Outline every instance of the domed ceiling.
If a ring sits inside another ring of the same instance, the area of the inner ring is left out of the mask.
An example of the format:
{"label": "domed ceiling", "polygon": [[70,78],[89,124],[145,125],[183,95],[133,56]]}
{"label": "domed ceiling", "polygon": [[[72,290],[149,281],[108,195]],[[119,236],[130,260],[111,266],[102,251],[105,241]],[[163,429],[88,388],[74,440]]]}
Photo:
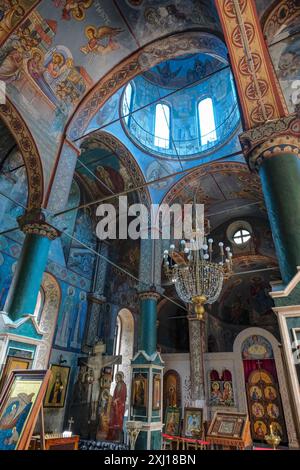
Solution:
{"label": "domed ceiling", "polygon": [[142,76],[153,84],[164,88],[177,89],[195,84],[195,82],[224,67],[224,63],[218,59],[210,56],[207,54],[195,54],[182,56],[175,59],[164,62],[143,73]]}

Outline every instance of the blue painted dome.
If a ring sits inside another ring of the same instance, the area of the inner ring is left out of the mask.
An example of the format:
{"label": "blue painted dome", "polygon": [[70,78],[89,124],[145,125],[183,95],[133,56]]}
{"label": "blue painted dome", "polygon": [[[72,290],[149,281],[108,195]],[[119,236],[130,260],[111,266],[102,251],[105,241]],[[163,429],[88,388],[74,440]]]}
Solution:
{"label": "blue painted dome", "polygon": [[124,90],[120,110],[124,130],[135,144],[151,155],[169,159],[175,158],[190,159],[209,154],[227,143],[235,132],[240,122],[240,117],[233,79],[228,64],[209,54],[202,53],[184,56],[164,62],[143,73],[130,82]]}

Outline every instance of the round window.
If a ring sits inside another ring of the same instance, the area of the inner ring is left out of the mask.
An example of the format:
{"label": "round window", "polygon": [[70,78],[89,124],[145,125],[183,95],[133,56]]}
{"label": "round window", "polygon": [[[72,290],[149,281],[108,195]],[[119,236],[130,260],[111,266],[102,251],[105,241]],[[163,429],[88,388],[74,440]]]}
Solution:
{"label": "round window", "polygon": [[233,235],[233,240],[236,245],[241,245],[246,243],[250,240],[251,236],[250,232],[248,230],[244,229],[238,229]]}

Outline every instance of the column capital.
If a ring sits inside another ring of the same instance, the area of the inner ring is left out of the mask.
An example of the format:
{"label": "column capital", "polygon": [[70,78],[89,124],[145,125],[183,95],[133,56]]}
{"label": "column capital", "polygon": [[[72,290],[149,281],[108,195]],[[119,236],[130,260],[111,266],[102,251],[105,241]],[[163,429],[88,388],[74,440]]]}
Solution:
{"label": "column capital", "polygon": [[60,236],[60,232],[46,221],[46,215],[41,209],[37,209],[29,212],[27,212],[23,215],[17,218],[18,223],[20,228],[24,234],[34,234],[42,236],[47,238],[53,240]]}
{"label": "column capital", "polygon": [[102,294],[95,292],[91,292],[87,294],[87,299],[90,301],[94,303],[103,304],[107,301],[106,297]]}
{"label": "column capital", "polygon": [[148,290],[150,291],[140,292],[139,295],[139,299],[142,300],[154,300],[158,301],[160,297],[160,294],[157,292],[153,290]]}
{"label": "column capital", "polygon": [[296,156],[300,158],[300,119],[297,114],[293,114],[276,120],[269,121],[258,127],[249,130],[241,134],[239,137],[242,149],[249,166],[251,170],[258,170],[262,162],[266,159],[271,158],[279,153],[295,154]]}

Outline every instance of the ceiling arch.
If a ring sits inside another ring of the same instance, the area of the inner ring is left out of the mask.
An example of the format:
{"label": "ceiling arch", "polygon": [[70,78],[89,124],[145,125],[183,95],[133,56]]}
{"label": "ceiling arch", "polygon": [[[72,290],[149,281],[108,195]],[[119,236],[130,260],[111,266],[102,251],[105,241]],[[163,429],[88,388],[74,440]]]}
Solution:
{"label": "ceiling arch", "polygon": [[162,202],[171,205],[175,203],[185,204],[192,203],[196,194],[196,202],[205,206],[205,214],[209,216],[212,228],[215,228],[231,218],[249,216],[266,217],[265,207],[259,177],[255,174],[250,172],[246,163],[233,162],[217,162],[205,164],[185,176],[173,185],[164,198]]}
{"label": "ceiling arch", "polygon": [[65,132],[71,139],[75,140],[81,137],[86,129],[90,121],[107,100],[118,90],[135,77],[163,61],[178,57],[187,53],[191,54],[200,52],[210,54],[225,64],[227,64],[227,49],[222,40],[213,34],[199,31],[186,31],[186,32],[174,34],[165,38],[157,40],[141,48],[129,57],[122,61],[107,74],[97,82],[95,86],[91,89],[78,105],[73,115],[69,120],[66,126]]}
{"label": "ceiling arch", "polygon": [[42,164],[39,152],[34,139],[24,120],[16,108],[7,97],[5,105],[0,105],[0,117],[6,125],[14,137],[24,161],[26,169],[28,182],[28,195],[27,210],[39,208],[42,206],[44,190],[44,182]]}
{"label": "ceiling arch", "polygon": [[292,0],[288,2],[284,0],[273,2],[271,6],[266,11],[262,18],[262,22],[263,32],[269,44],[275,36],[285,29],[292,23],[299,18],[300,14],[300,6],[298,0]]}
{"label": "ceiling arch", "polygon": [[[139,188],[136,192],[138,195],[140,202],[148,206],[151,201],[151,197],[147,187],[145,184],[145,178],[135,158],[123,143],[118,138],[107,132],[103,131],[95,131],[81,142],[81,151],[82,153],[81,160],[84,160],[84,155],[94,150],[98,151],[102,149],[109,150],[112,158],[101,166],[102,173],[106,174],[108,178],[108,186],[111,187],[112,193],[126,192],[127,191],[134,192],[134,188]],[[94,191],[91,195],[95,199],[108,195],[103,192],[104,187],[98,188],[98,191]],[[115,185],[114,175],[116,176],[117,172],[122,178],[123,182],[122,186]],[[113,174],[109,174],[108,167],[110,167],[116,172]],[[127,174],[128,182],[125,181],[125,173]],[[100,181],[103,177],[100,173],[99,177]],[[97,169],[92,170],[97,174]],[[117,164],[119,168],[113,168]]]}

